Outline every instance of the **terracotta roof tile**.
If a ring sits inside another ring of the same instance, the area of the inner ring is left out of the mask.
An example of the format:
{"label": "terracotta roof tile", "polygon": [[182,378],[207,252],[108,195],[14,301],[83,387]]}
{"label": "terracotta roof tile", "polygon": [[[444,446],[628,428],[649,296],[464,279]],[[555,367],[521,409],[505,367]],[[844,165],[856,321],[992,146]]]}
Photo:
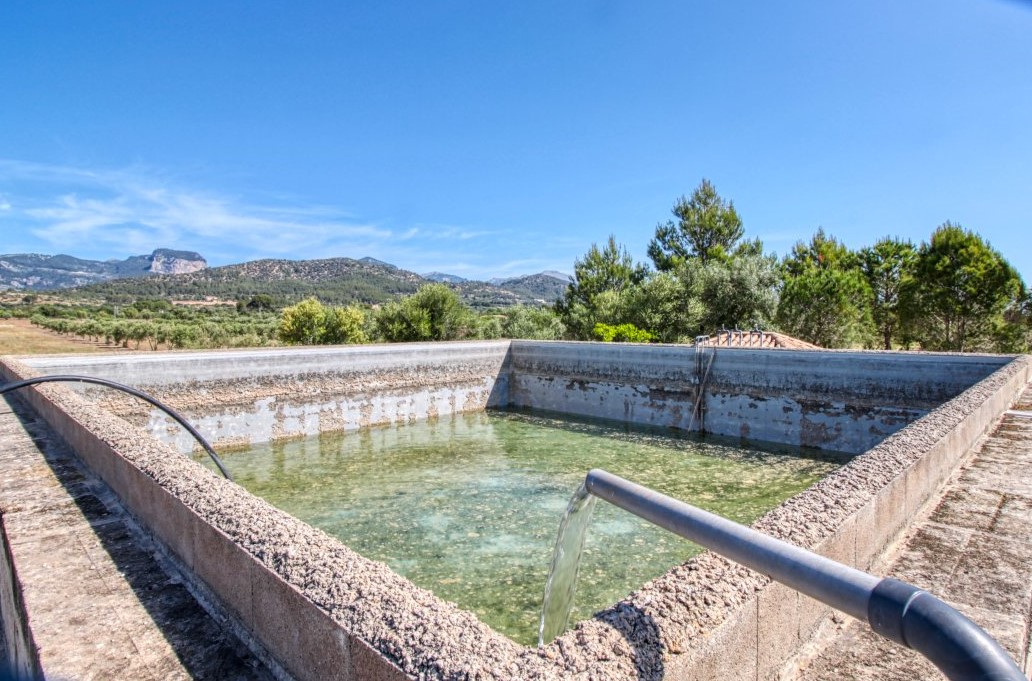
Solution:
{"label": "terracotta roof tile", "polygon": [[762,331],[721,331],[707,339],[703,344],[719,347],[772,348],[819,350],[821,347],[779,332]]}

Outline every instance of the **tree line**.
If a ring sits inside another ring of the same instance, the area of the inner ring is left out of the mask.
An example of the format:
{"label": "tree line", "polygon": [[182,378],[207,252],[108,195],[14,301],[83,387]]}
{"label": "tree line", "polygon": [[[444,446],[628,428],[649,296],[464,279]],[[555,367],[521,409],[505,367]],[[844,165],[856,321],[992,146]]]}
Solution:
{"label": "tree line", "polygon": [[1004,257],[976,233],[949,221],[936,228],[928,240],[918,245],[889,235],[855,252],[820,228],[808,241],[799,241],[783,259],[767,252],[759,239],[746,239],[743,224],[732,202],[724,200],[705,178],[690,196],[679,197],[672,209],[673,219],[658,225],[646,251],[652,265],[634,262],[627,250],[611,236],[603,245],[594,244],[575,264],[574,280],[555,307],[571,339],[607,339],[619,328],[627,339],[687,342],[724,328],[778,330],[826,348],[920,348],[925,350],[1027,352],[1032,338],[1032,300],[1020,276]]}
{"label": "tree line", "polygon": [[613,236],[574,262],[574,278],[557,304],[473,310],[452,287],[439,283],[425,284],[413,293],[377,304],[332,305],[340,296],[312,296],[285,308],[282,298],[267,293],[242,295],[234,307],[183,307],[163,298],[144,298],[129,303],[123,296],[93,307],[84,304],[36,305],[27,297],[24,305],[0,309],[0,314],[30,315],[34,323],[60,333],[136,348],[202,348],[512,338],[684,343],[723,329],[755,329],[780,331],[826,348],[893,348],[956,351],[1027,352],[1032,340],[1032,298],[1015,269],[977,233],[947,221],[920,244],[889,236],[855,252],[820,228],[782,258],[766,251],[758,238],[748,239],[733,202],[723,199],[705,178],[690,196],[680,196],[671,209],[673,219],[658,225],[646,249],[650,263],[637,263]]}
{"label": "tree line", "polygon": [[173,305],[170,301],[158,299],[144,299],[125,305],[107,303],[100,305],[70,304],[27,304],[0,312],[4,314],[28,317],[33,324],[62,335],[75,337],[94,343],[136,349],[188,349],[247,347],[259,347],[278,343],[279,313],[267,307],[192,307]]}
{"label": "tree line", "polygon": [[283,309],[279,330],[279,339],[286,344],[338,344],[376,342],[400,342],[511,338],[554,340],[564,338],[565,328],[557,315],[551,308],[517,305],[506,308],[479,312],[466,305],[455,291],[444,283],[425,284],[413,294],[387,303],[383,306],[365,307],[354,305],[342,307],[327,306],[314,297]]}
{"label": "tree line", "polygon": [[28,317],[33,324],[54,332],[92,342],[134,349],[206,349],[271,346],[509,338],[562,339],[566,330],[552,308],[517,305],[502,309],[477,311],[464,303],[456,292],[444,284],[437,283],[421,286],[414,294],[379,305],[329,305],[313,297],[283,308],[271,294],[255,294],[230,306],[178,306],[167,300],[146,298],[126,304],[108,302],[98,305],[65,302],[37,304],[30,295],[21,304],[0,306],[0,317],[13,316]]}

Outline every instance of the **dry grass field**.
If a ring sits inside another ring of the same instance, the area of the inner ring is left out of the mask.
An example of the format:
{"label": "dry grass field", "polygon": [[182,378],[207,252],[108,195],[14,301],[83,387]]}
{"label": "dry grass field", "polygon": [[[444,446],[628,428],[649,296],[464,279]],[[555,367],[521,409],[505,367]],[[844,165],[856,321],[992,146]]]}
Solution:
{"label": "dry grass field", "polygon": [[0,355],[64,354],[77,353],[108,352],[119,350],[125,350],[111,346],[63,336],[34,326],[26,319],[0,319]]}

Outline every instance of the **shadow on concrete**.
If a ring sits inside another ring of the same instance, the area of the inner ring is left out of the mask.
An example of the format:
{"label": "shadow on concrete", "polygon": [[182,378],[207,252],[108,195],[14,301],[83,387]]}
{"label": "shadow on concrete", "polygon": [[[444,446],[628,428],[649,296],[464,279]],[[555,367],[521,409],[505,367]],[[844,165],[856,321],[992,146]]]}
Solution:
{"label": "shadow on concrete", "polygon": [[605,622],[614,628],[623,636],[634,652],[635,667],[640,681],[658,681],[664,678],[663,648],[658,627],[652,617],[639,609],[627,603],[618,604],[596,615],[597,619]]}
{"label": "shadow on concrete", "polygon": [[512,360],[511,344],[507,350],[501,367],[492,384],[487,403],[487,408],[492,409],[506,409],[511,403],[510,384]]}
{"label": "shadow on concrete", "polygon": [[182,668],[177,669],[171,659],[166,658],[169,669],[153,669],[158,675],[179,676],[184,670],[192,679],[272,679],[271,675],[234,635],[223,628],[205,611],[177,577],[166,572],[155,556],[156,548],[130,530],[127,513],[119,505],[106,485],[84,467],[67,444],[18,397],[8,398],[13,414],[19,419],[118,571],[175,654]]}

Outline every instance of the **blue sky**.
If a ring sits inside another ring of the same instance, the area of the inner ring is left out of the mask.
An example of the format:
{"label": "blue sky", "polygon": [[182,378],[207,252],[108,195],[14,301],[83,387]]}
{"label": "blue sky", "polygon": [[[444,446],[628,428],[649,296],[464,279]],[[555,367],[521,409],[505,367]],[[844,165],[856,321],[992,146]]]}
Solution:
{"label": "blue sky", "polygon": [[856,249],[889,234],[920,242],[947,219],[981,233],[1032,283],[1032,4],[1001,0],[937,0],[841,2],[392,2],[15,2],[6,3],[0,25],[0,253],[37,252],[102,259],[146,253],[157,247],[197,250],[215,266],[260,258],[375,257],[418,272],[440,271],[479,279],[550,270],[572,271],[573,260],[612,233],[638,260],[675,200],[707,177],[739,210],[747,233],[781,255],[820,227]]}

